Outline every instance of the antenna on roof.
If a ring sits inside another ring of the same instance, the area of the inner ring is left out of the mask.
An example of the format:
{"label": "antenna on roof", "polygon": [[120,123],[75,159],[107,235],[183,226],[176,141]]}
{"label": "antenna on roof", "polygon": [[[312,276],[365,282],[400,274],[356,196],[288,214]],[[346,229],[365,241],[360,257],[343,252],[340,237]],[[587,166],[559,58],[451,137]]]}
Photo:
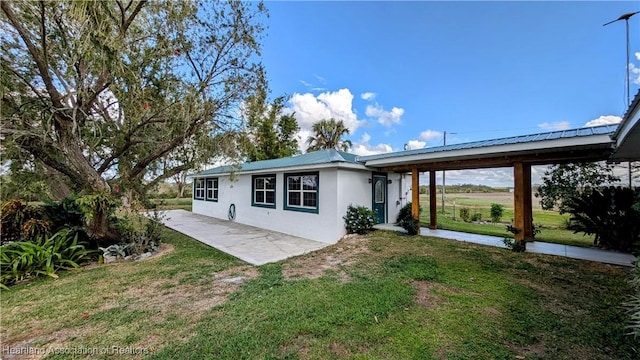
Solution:
{"label": "antenna on roof", "polygon": [[630,91],[629,68],[629,62],[630,64],[629,55],[629,18],[636,14],[640,13],[640,11],[635,11],[637,12],[632,12],[626,13],[622,15],[617,19],[604,24],[602,26],[606,26],[615,22],[623,20],[625,21],[626,33],[626,73],[625,80],[626,88],[627,108],[630,104]]}

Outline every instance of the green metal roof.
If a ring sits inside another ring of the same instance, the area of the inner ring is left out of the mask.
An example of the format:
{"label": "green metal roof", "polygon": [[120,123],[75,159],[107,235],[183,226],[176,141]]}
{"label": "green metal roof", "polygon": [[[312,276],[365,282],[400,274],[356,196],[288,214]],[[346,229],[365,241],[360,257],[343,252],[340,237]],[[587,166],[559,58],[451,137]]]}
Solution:
{"label": "green metal roof", "polygon": [[237,172],[256,171],[283,168],[333,163],[346,163],[359,164],[356,160],[356,155],[332,149],[333,150],[322,150],[285,158],[267,160],[250,162],[235,166],[223,166],[203,171],[190,177],[200,177],[210,175]]}

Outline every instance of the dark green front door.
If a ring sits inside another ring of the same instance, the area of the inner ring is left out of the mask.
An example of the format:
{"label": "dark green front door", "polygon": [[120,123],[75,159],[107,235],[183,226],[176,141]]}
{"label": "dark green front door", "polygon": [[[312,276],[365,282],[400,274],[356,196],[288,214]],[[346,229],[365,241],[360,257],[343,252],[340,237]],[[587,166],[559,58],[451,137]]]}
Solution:
{"label": "dark green front door", "polygon": [[386,223],[386,208],[387,186],[387,179],[386,175],[374,174],[372,178],[372,197],[373,201],[372,208],[375,214],[375,219],[376,223]]}

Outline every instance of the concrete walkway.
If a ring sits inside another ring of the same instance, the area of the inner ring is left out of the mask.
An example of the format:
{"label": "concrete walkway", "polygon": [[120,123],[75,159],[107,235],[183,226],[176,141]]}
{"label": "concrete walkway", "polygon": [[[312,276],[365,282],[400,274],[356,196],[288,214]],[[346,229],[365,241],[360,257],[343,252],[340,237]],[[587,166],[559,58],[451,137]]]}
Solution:
{"label": "concrete walkway", "polygon": [[199,241],[242,260],[254,265],[261,265],[266,263],[275,262],[291,257],[300,255],[326,247],[328,244],[233,222],[196,214],[183,210],[169,210],[164,212],[163,222],[165,226],[189,236]]}
{"label": "concrete walkway", "polygon": [[[593,261],[610,264],[625,266],[633,266],[633,262],[637,259],[634,255],[593,248],[589,248],[541,242],[528,242],[526,245],[526,252],[562,256],[570,258]],[[421,227],[421,236],[430,236],[466,242],[497,247],[506,248],[501,237],[473,234],[439,229],[435,230]],[[405,232],[403,228],[390,224],[379,224],[374,227],[383,230],[387,230]]]}

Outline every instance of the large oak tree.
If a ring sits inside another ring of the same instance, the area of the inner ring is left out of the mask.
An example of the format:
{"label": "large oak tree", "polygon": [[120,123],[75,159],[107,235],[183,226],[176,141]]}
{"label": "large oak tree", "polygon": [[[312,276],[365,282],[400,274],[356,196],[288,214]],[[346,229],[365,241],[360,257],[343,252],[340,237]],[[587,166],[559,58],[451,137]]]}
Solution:
{"label": "large oak tree", "polygon": [[[259,56],[265,10],[262,4],[236,1],[225,2],[121,1],[1,1],[0,33],[3,39],[0,44],[2,97],[0,130],[3,158],[19,163],[38,163],[67,183],[73,191],[80,193],[112,193],[117,189],[142,193],[151,185],[185,170],[207,162],[214,156],[237,147],[227,145],[242,127],[239,118],[239,105],[254,92],[263,77]],[[97,228],[95,236],[109,235],[106,224]]]}

